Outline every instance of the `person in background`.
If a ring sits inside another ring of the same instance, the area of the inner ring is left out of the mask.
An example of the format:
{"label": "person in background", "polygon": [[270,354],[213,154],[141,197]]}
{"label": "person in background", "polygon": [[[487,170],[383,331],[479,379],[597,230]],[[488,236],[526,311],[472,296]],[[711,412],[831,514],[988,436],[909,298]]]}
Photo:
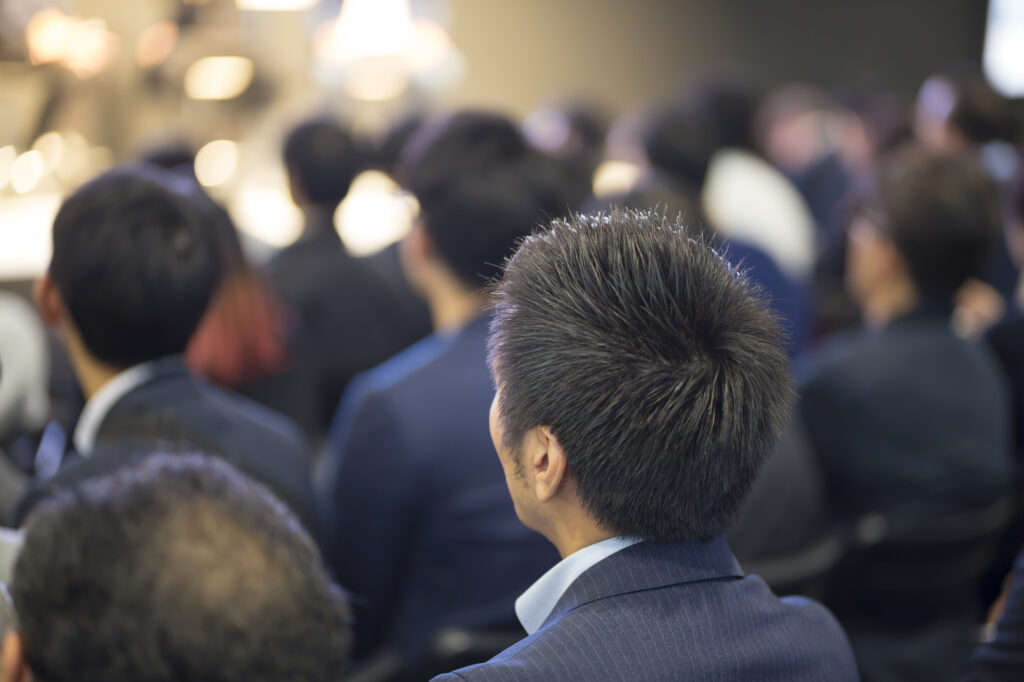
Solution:
{"label": "person in background", "polygon": [[550,540],[564,558],[517,599],[516,612],[529,636],[487,662],[440,676],[436,680],[790,680],[858,680],[851,650],[839,625],[823,607],[805,599],[779,600],[758,577],[744,577],[723,537],[787,418],[791,397],[788,363],[778,326],[749,281],[705,243],[692,237],[682,224],[657,213],[619,210],[552,221],[550,228],[525,240],[508,264],[496,292],[488,355],[497,389],[490,415],[491,433],[518,518]]}
{"label": "person in background", "polygon": [[[826,476],[833,513],[852,526],[866,514],[880,514],[892,532],[909,532],[991,505],[1005,495],[1014,476],[1008,401],[1003,379],[988,349],[960,338],[951,327],[955,296],[965,281],[983,271],[1000,229],[995,191],[984,172],[972,161],[910,148],[888,160],[879,173],[877,187],[849,230],[847,282],[869,329],[835,338],[818,353],[799,362],[801,413]],[[857,630],[849,630],[866,679],[903,679],[909,670],[922,679],[952,679],[966,663],[971,624],[955,613],[939,624],[898,630],[907,614],[892,612],[880,617],[862,613],[856,599],[856,575],[835,588],[848,627],[857,618]],[[967,604],[978,599],[972,595],[962,595]]]}
{"label": "person in background", "polygon": [[221,682],[339,682],[344,676],[351,639],[348,607],[340,590],[330,582],[315,545],[291,512],[263,486],[248,479],[221,460],[193,455],[155,455],[141,463],[58,492],[31,514],[8,594],[0,670],[4,682],[54,682],[154,682],[170,680],[217,680]]}
{"label": "person in background", "polygon": [[334,214],[362,165],[362,156],[349,133],[333,120],[317,119],[298,124],[288,135],[283,146],[283,157],[293,200],[303,212],[305,223],[301,237],[269,259],[264,270],[273,288],[292,315],[285,369],[245,387],[245,393],[295,419],[315,443],[324,438],[336,405],[350,379],[359,372],[371,368],[417,340],[422,334],[397,292],[368,262],[349,255],[335,228]]}
{"label": "person in background", "polygon": [[53,253],[47,273],[37,284],[37,300],[45,321],[60,328],[79,382],[87,399],[69,444],[44,441],[37,456],[37,483],[20,505],[19,518],[40,499],[60,487],[117,469],[134,459],[139,446],[152,443],[185,444],[227,458],[239,468],[270,486],[312,527],[314,516],[308,449],[296,425],[275,412],[199,380],[185,368],[184,353],[223,276],[223,259],[191,182],[151,166],[118,166],[82,186],[64,201],[53,223]]}
{"label": "person in background", "polygon": [[420,201],[420,218],[402,244],[404,265],[410,281],[429,301],[435,332],[418,344],[352,381],[340,405],[324,452],[317,481],[328,529],[330,556],[338,579],[353,595],[357,660],[384,649],[396,654],[405,670],[413,669],[441,630],[451,627],[497,629],[515,626],[511,598],[558,558],[543,538],[517,523],[486,427],[486,413],[494,390],[486,365],[487,285],[516,244],[541,221],[566,209],[561,184],[551,179],[514,124],[501,115],[465,110],[430,122],[411,139],[403,156],[404,180]]}

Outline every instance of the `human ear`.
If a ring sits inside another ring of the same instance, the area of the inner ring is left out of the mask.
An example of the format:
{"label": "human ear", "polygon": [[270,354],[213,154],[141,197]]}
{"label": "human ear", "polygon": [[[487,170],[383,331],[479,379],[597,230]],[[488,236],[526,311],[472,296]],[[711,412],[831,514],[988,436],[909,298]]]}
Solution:
{"label": "human ear", "polygon": [[527,437],[527,441],[532,441],[533,447],[527,447],[526,464],[529,478],[532,482],[538,501],[543,502],[549,501],[557,495],[567,479],[568,465],[564,450],[555,435],[545,426],[538,426],[531,430]]}
{"label": "human ear", "polygon": [[55,326],[59,323],[63,306],[59,292],[49,273],[36,280],[34,288],[34,296],[36,304],[45,323],[50,326]]}
{"label": "human ear", "polygon": [[6,633],[3,638],[2,650],[0,648],[0,682],[32,682],[32,676],[24,657],[23,640],[18,633],[12,631]]}

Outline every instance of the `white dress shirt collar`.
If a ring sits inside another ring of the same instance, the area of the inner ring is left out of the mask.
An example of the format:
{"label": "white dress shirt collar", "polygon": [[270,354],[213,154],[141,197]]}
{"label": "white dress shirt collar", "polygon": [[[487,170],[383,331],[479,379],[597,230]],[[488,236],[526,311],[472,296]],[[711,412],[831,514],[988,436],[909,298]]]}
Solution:
{"label": "white dress shirt collar", "polygon": [[596,543],[583,548],[564,558],[542,576],[515,601],[516,616],[528,634],[532,634],[542,625],[570,585],[584,572],[609,556],[636,543],[640,542],[640,538],[626,537],[614,537]]}
{"label": "white dress shirt collar", "polygon": [[105,383],[88,399],[83,408],[73,434],[73,443],[76,451],[80,456],[87,457],[93,449],[100,426],[113,406],[125,395],[133,389],[149,380],[155,373],[156,361],[138,364],[120,372]]}

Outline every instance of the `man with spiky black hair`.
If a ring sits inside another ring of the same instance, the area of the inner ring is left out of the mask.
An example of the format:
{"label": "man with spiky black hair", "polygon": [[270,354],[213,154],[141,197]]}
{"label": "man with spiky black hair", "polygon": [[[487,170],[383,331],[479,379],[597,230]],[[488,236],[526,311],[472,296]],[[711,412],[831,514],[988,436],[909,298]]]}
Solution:
{"label": "man with spiky black hair", "polygon": [[519,519],[551,540],[563,559],[516,600],[516,612],[529,636],[489,661],[437,679],[494,680],[857,680],[856,667],[845,635],[830,614],[814,602],[777,598],[758,577],[743,575],[723,537],[788,415],[792,390],[778,325],[753,287],[742,274],[678,223],[656,213],[619,211],[555,221],[548,230],[526,239],[508,265],[497,291],[489,344],[490,362],[497,389],[490,416],[491,433]]}

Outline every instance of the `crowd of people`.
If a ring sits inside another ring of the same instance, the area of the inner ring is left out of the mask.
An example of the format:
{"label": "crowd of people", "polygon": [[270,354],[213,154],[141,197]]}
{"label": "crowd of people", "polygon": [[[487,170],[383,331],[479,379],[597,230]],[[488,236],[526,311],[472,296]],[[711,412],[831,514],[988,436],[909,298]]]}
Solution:
{"label": "crowd of people", "polygon": [[[53,347],[23,300],[0,298],[0,521],[19,532],[0,534],[1,680],[224,680],[751,680],[913,681],[1009,680],[1024,677],[1024,283],[1024,174],[1013,107],[973,74],[953,71],[928,78],[915,101],[862,88],[836,93],[795,85],[764,94],[740,78],[707,77],[663,101],[610,123],[599,110],[577,103],[555,104],[520,123],[501,113],[468,109],[408,119],[373,144],[330,116],[301,121],[284,139],[282,162],[305,225],[300,238],[262,263],[251,262],[229,215],[195,180],[190,150],[168,147],[106,171],[68,195],[54,220],[52,261],[34,289],[39,317],[60,335]],[[371,167],[389,173],[418,203],[418,215],[405,238],[370,257],[349,254],[333,217],[358,173]],[[600,181],[606,160],[631,165],[631,183],[609,187]]]}

